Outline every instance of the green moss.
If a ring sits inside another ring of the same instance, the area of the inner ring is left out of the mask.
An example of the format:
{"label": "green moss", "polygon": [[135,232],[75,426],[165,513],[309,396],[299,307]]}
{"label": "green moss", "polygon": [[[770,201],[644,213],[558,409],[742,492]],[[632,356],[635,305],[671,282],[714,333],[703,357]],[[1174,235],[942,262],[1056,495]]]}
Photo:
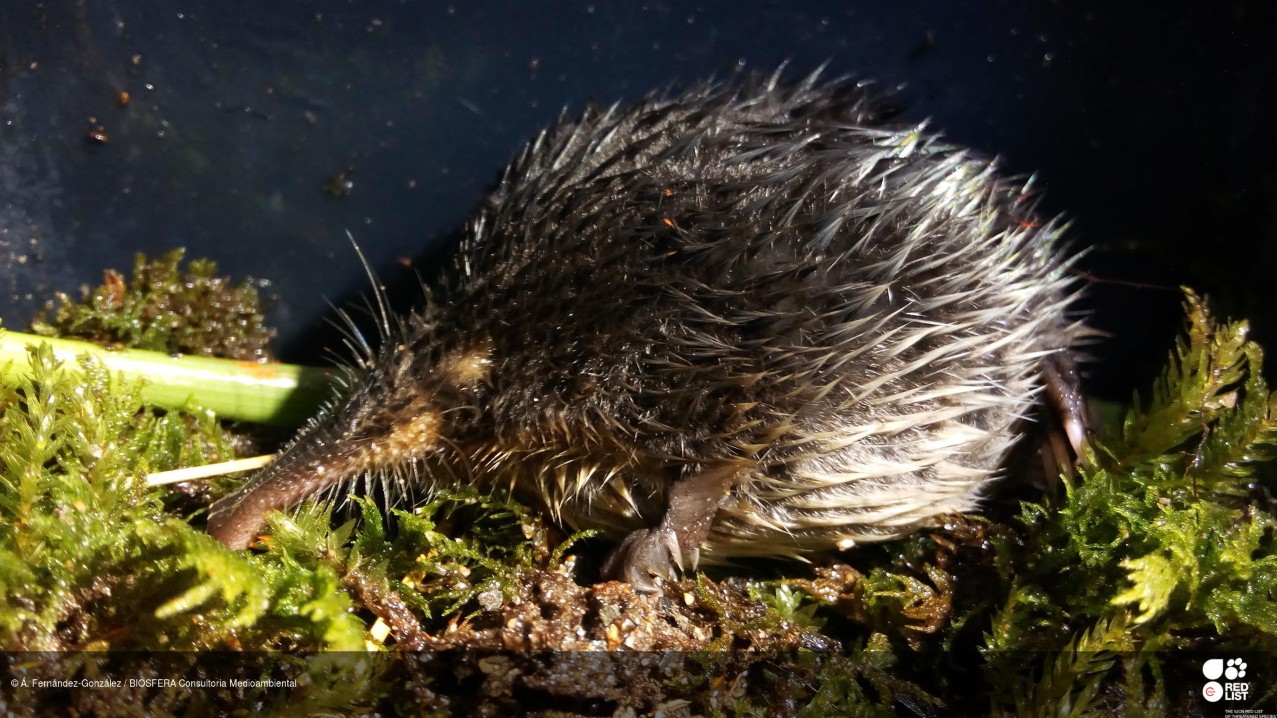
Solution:
{"label": "green moss", "polygon": [[[1061,659],[1038,672],[1013,671],[1009,675],[1050,677],[1056,694],[1052,700],[1039,695],[1030,712],[1018,705],[1016,714],[1047,714],[1053,702],[1095,696],[1103,685],[1129,684],[1143,703],[1163,701],[1164,684],[1143,685],[1139,670],[1155,660],[1148,656],[1122,666],[1094,658],[1094,651],[1146,652],[1157,650],[1192,649],[1273,652],[1277,647],[1277,561],[1272,539],[1275,522],[1270,503],[1254,500],[1266,490],[1253,479],[1257,462],[1269,457],[1277,429],[1277,401],[1260,375],[1262,351],[1247,339],[1246,323],[1217,324],[1196,296],[1189,292],[1186,305],[1190,326],[1146,404],[1137,396],[1121,425],[1103,427],[1077,482],[1069,484],[1061,505],[1028,504],[1021,518],[1026,543],[1015,558],[1010,593],[985,645],[989,653],[1061,649]],[[1057,664],[1071,655],[1082,656],[1072,669]],[[1014,689],[1000,682],[990,673],[997,689]]]}
{"label": "green moss", "polygon": [[[164,513],[164,491],[146,488],[142,479],[146,472],[174,468],[175,461],[230,459],[230,437],[215,423],[159,414],[141,407],[136,386],[124,386],[91,358],[82,360],[82,377],[64,373],[46,345],[32,349],[31,374],[19,387],[5,391],[0,406],[0,457],[6,467],[0,489],[0,584],[6,609],[0,612],[0,647],[9,650],[216,648],[249,633],[264,645],[281,642],[282,625],[302,615],[316,625],[302,646],[361,648],[344,614],[303,610],[303,601],[329,600],[332,581],[314,570],[278,559],[231,552],[181,518]],[[191,432],[178,441],[177,429]]]}
{"label": "green moss", "polygon": [[59,292],[56,310],[51,303],[32,327],[38,335],[81,338],[103,345],[117,345],[168,353],[226,357],[246,361],[264,361],[269,357],[268,344],[275,333],[264,326],[257,289],[250,283],[233,284],[228,278],[218,275],[216,263],[203,259],[192,260],[183,270],[184,249],[175,250],[151,261],[141,253],[135,255],[132,276],[127,280],[115,270],[106,270],[104,284],[92,290],[85,288],[79,301]]}
{"label": "green moss", "polygon": [[[1062,506],[1027,505],[1022,517],[1030,540],[1016,578],[1016,589],[1031,593],[1051,580],[1049,609],[1098,621],[1127,618],[1135,645],[1192,646],[1191,637],[1206,631],[1218,635],[1215,646],[1269,650],[1277,646],[1277,558],[1270,538],[1275,524],[1269,505],[1251,501],[1256,462],[1268,457],[1277,434],[1277,401],[1258,372],[1263,357],[1258,346],[1247,340],[1245,323],[1215,324],[1198,298],[1188,294],[1189,329],[1145,408],[1138,397],[1120,427],[1105,427],[1077,482],[1068,485]],[[1043,581],[1037,588],[1026,579],[1027,575]]]}

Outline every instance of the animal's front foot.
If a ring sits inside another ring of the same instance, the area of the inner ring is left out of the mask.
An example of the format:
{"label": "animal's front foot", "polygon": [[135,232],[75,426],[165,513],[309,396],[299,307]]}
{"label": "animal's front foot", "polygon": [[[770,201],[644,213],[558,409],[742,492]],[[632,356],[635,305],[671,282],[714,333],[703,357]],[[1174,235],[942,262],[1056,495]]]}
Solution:
{"label": "animal's front foot", "polygon": [[650,593],[659,591],[659,583],[664,580],[675,581],[683,569],[681,549],[677,535],[673,530],[663,527],[636,530],[629,534],[605,561],[602,571],[604,578],[624,581],[633,585],[636,590]]}
{"label": "animal's front foot", "polygon": [[667,497],[667,507],[658,527],[636,530],[629,534],[605,561],[603,568],[603,578],[626,581],[642,592],[658,592],[661,580],[676,580],[684,570],[684,548],[693,571],[699,561],[702,547],[707,537],[719,507],[726,498],[742,471],[742,463],[730,460],[689,472],[670,487]]}

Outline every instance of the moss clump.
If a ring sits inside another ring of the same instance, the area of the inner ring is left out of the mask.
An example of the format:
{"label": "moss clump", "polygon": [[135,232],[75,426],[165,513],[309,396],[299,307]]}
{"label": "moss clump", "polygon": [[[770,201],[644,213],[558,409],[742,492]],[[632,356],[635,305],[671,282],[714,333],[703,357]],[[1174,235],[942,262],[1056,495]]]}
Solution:
{"label": "moss clump", "polygon": [[[206,649],[241,644],[360,648],[362,627],[337,611],[324,611],[315,602],[333,601],[331,576],[229,551],[179,517],[164,513],[164,491],[144,488],[143,474],[182,463],[230,459],[231,436],[208,418],[159,413],[141,407],[135,387],[123,386],[92,359],[83,359],[82,373],[71,380],[46,346],[32,349],[32,372],[27,382],[0,395],[0,457],[5,471],[0,486],[0,591],[5,603],[0,615],[0,649],[48,651],[96,649]],[[320,626],[321,641],[281,628],[281,622],[308,615]]]}
{"label": "moss clump", "polygon": [[217,275],[217,264],[205,259],[192,260],[184,270],[181,266],[185,250],[177,249],[151,261],[141,253],[135,255],[132,277],[127,280],[116,270],[106,270],[103,284],[95,289],[84,288],[79,302],[64,293],[57,294],[57,308],[50,304],[33,324],[33,331],[44,336],[76,337],[104,345],[117,345],[168,353],[226,357],[246,361],[264,361],[269,358],[268,345],[275,332],[264,326],[258,290],[250,283],[233,284],[227,277]]}
{"label": "moss clump", "polygon": [[[136,387],[126,386],[91,359],[83,359],[79,373],[64,372],[46,345],[32,349],[31,375],[19,386],[0,392],[0,650],[14,652],[202,650],[254,648],[362,650],[365,626],[351,611],[352,603],[335,572],[321,565],[303,565],[280,554],[257,555],[231,552],[183,519],[165,512],[166,491],[144,487],[145,472],[229,458],[231,437],[208,416],[159,413],[141,406]],[[51,691],[30,693],[22,714],[57,713],[77,705],[81,711],[114,713],[131,700],[173,702],[174,691],[155,689],[142,696],[127,691],[99,694]],[[52,652],[23,669],[22,676],[87,677],[105,668],[92,661],[68,665],[66,658]],[[153,662],[122,663],[110,675],[127,678],[154,676]],[[257,676],[253,665],[241,664],[237,675]],[[121,701],[112,710],[99,701]]]}
{"label": "moss clump", "polygon": [[[1011,586],[1004,604],[993,616],[985,645],[991,683],[1003,696],[1034,695],[1027,714],[1044,715],[1066,706],[1103,705],[1102,696],[1120,694],[1123,707],[1154,715],[1169,711],[1173,687],[1167,683],[1153,651],[1203,650],[1273,654],[1277,649],[1277,553],[1272,536],[1277,525],[1267,487],[1256,479],[1257,463],[1270,457],[1277,434],[1277,402],[1261,376],[1262,352],[1248,337],[1245,322],[1216,324],[1199,297],[1187,294],[1188,330],[1147,402],[1137,396],[1121,424],[1102,428],[1077,482],[1068,484],[1060,504],[1026,504],[1018,525],[1023,546],[1003,544],[1003,579]],[[1059,651],[1055,664],[1015,667],[1004,659],[1026,651]],[[1199,664],[1165,666],[1187,670],[1193,685],[1200,683]]]}

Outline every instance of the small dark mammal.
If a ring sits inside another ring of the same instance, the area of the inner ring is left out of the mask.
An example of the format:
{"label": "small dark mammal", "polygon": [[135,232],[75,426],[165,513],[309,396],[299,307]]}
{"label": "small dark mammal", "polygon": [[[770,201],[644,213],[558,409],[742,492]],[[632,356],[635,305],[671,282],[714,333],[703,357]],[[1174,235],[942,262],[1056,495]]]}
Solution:
{"label": "small dark mammal", "polygon": [[1086,331],[1067,314],[1070,287],[1054,224],[1038,220],[1025,187],[998,178],[991,163],[915,127],[890,126],[870,93],[850,81],[820,82],[814,75],[794,85],[763,77],[732,86],[704,86],[672,98],[651,98],[631,108],[592,109],[541,134],[524,150],[473,222],[450,270],[425,308],[403,319],[370,361],[370,370],[292,443],[272,466],[211,508],[210,532],[230,547],[245,548],[262,529],[267,511],[291,508],[314,494],[343,490],[369,474],[393,488],[452,481],[511,488],[574,528],[598,528],[621,542],[604,571],[643,588],[698,559],[789,555],[902,536],[939,514],[971,509],[1015,441],[1021,421],[1044,395],[1052,400],[1076,444],[1084,432],[1070,349]]}

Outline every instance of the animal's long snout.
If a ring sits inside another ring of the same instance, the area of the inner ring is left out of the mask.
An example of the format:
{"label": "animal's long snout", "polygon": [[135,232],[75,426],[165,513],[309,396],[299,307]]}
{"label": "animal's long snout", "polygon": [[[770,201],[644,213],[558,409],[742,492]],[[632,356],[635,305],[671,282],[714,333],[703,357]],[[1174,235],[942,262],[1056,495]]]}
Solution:
{"label": "animal's long snout", "polygon": [[292,509],[308,498],[338,483],[346,473],[340,465],[349,457],[328,455],[319,457],[305,450],[310,441],[305,445],[299,444],[286,451],[272,464],[234,493],[224,497],[211,505],[208,522],[208,530],[211,535],[232,549],[241,550],[247,548],[265,527],[267,514],[271,511],[282,511]]}

